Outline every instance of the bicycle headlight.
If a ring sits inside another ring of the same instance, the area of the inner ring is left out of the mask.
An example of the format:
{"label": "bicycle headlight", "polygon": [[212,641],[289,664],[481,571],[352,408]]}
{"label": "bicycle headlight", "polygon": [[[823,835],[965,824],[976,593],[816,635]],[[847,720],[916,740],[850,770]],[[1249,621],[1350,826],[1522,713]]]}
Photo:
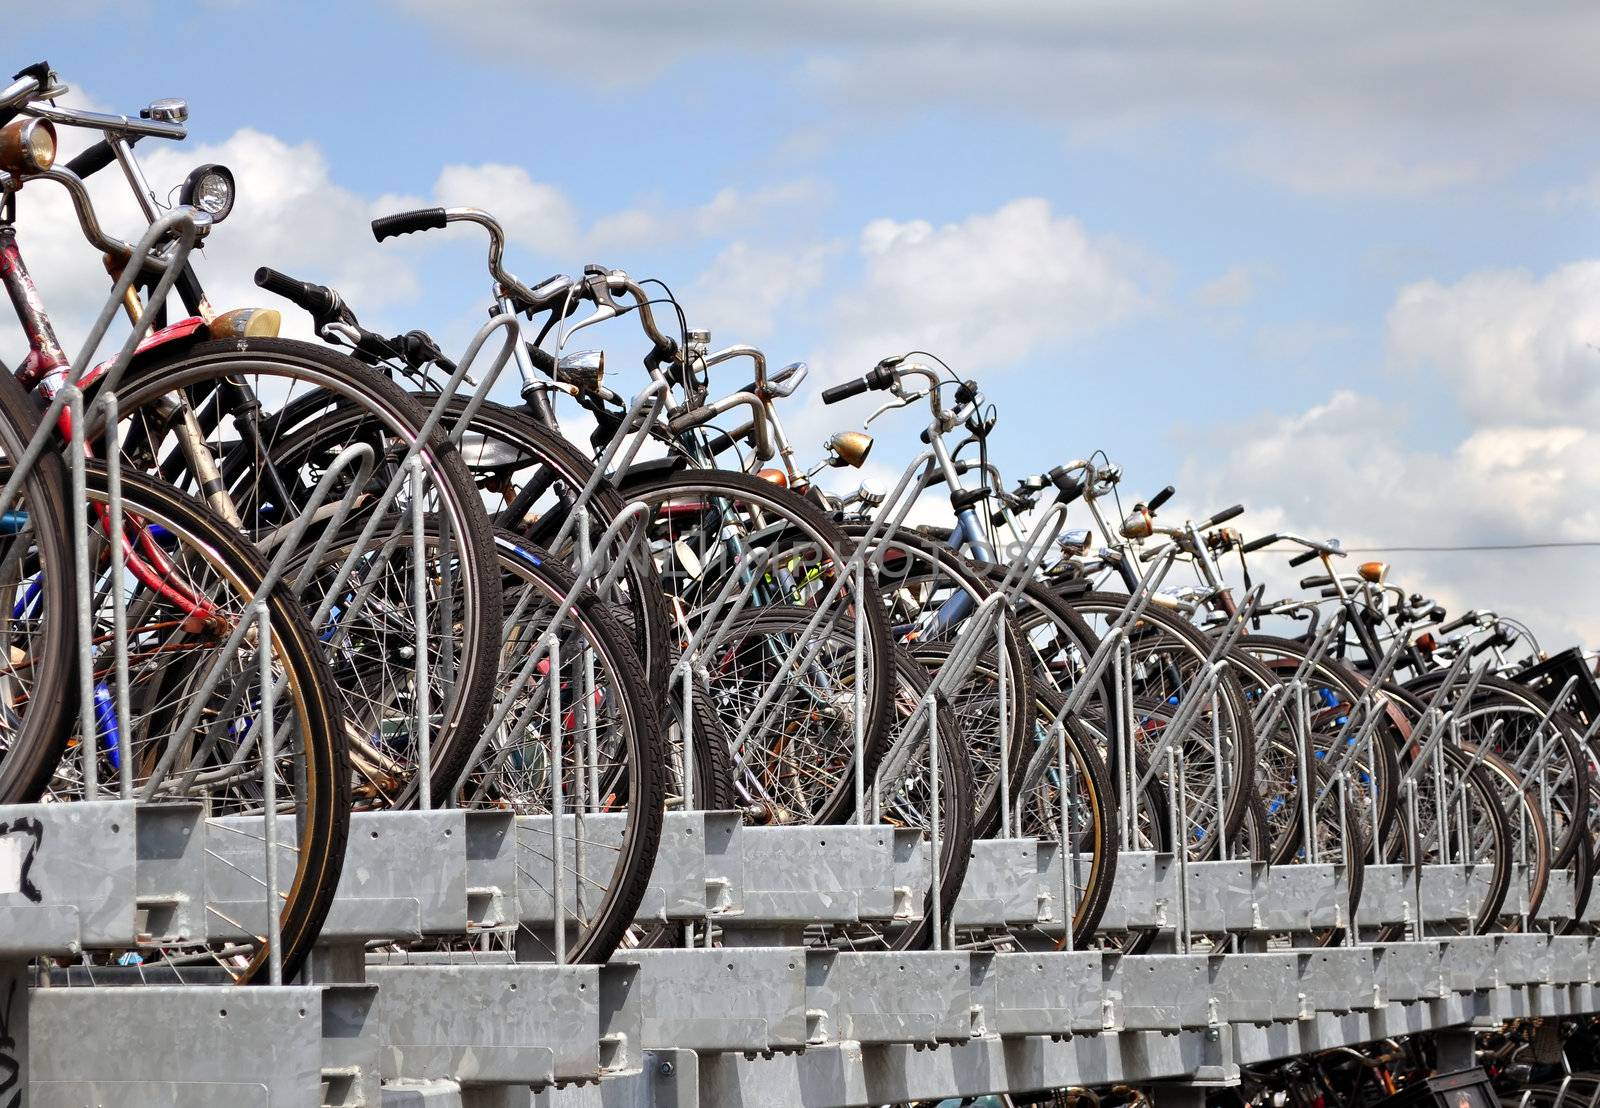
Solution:
{"label": "bicycle headlight", "polygon": [[0,168],[17,176],[48,170],[54,162],[57,150],[55,126],[49,121],[37,118],[17,118],[0,129]]}
{"label": "bicycle headlight", "polygon": [[1385,580],[1389,567],[1388,563],[1380,561],[1372,561],[1360,564],[1357,571],[1359,576],[1367,583],[1380,584]]}
{"label": "bicycle headlight", "polygon": [[874,440],[871,435],[858,431],[845,431],[833,435],[826,441],[825,446],[832,454],[835,460],[830,464],[837,466],[849,466],[858,469],[864,464],[872,448]]}
{"label": "bicycle headlight", "polygon": [[218,164],[207,164],[194,169],[186,179],[180,192],[180,203],[193,207],[209,215],[214,223],[220,223],[229,215],[234,204],[236,193],[234,177],[228,167]]}

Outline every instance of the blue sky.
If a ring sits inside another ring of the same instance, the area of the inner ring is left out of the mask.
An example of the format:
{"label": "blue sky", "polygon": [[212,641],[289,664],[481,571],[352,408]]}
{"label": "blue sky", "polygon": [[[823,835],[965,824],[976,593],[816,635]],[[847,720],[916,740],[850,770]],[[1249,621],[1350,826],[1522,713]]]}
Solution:
{"label": "blue sky", "polygon": [[[917,0],[793,5],[623,0],[598,8],[516,0],[150,3],[137,19],[94,0],[68,0],[12,26],[15,65],[45,57],[94,105],[124,111],[171,94],[191,102],[191,142],[144,155],[153,175],[171,183],[202,157],[221,157],[241,172],[240,208],[208,249],[207,281],[243,304],[258,263],[339,285],[374,327],[425,326],[458,345],[482,316],[482,240],[462,229],[436,241],[375,245],[361,224],[371,215],[421,202],[481,205],[513,228],[512,269],[529,280],[596,261],[664,279],[718,342],[755,341],[778,363],[806,358],[819,388],[914,344],[929,347],[981,383],[1000,411],[999,463],[1017,476],[1102,448],[1124,465],[1133,493],[1178,484],[1176,508],[1197,514],[1242,499],[1256,532],[1283,524],[1355,545],[1599,538],[1600,262],[1593,242],[1600,195],[1599,17],[1589,5],[1544,4],[1534,14],[1469,3],[1299,5]],[[1453,603],[1503,606],[1560,635],[1600,639],[1596,550],[1530,555],[1396,556],[1396,575]],[[48,298],[80,312],[99,294],[69,234],[50,233],[31,254]],[[864,401],[843,411],[796,410],[792,420],[803,456],[814,457],[822,434],[871,410]],[[880,467],[907,456],[916,426],[907,416],[881,425]],[[623,366],[638,342],[620,326],[591,334]]]}

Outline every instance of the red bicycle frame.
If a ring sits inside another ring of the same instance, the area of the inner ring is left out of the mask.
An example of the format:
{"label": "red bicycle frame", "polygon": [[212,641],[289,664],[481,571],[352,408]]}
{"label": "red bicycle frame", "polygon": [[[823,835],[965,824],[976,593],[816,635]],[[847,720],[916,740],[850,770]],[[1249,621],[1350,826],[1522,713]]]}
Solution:
{"label": "red bicycle frame", "polygon": [[[35,285],[21,255],[14,226],[0,223],[0,276],[27,337],[30,350],[15,375],[26,390],[39,392],[47,400],[54,396],[57,378],[64,379],[71,364],[58,340]],[[192,618],[209,621],[216,614],[213,604],[184,586],[179,573],[148,527],[133,519],[137,545],[125,533],[119,537],[125,556],[125,565],[138,581],[179,606]],[[205,322],[194,318],[152,334],[137,348],[140,352],[192,334]],[[109,367],[104,362],[85,373],[80,386],[86,388],[102,378]],[[64,440],[71,436],[71,414],[63,408],[56,427]],[[109,511],[104,507],[96,508],[102,528],[109,534]]]}

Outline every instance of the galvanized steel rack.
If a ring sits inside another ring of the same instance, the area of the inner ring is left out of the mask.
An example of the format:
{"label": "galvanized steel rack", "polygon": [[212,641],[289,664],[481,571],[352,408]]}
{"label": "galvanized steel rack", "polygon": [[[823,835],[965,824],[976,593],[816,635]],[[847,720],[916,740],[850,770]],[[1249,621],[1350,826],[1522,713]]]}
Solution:
{"label": "galvanized steel rack", "polygon": [[[519,840],[538,837],[536,821],[507,814],[454,811],[357,815],[340,893],[312,966],[299,984],[254,988],[209,982],[204,967],[107,963],[161,943],[216,938],[222,917],[203,905],[259,903],[247,891],[263,862],[248,836],[190,806],[101,802],[0,809],[0,1088],[26,1089],[25,1104],[500,1105],[867,1105],[1074,1085],[1235,1082],[1239,1066],[1392,1036],[1490,1027],[1510,1018],[1600,1012],[1595,940],[1585,935],[1509,934],[1326,948],[1268,948],[1267,935],[1312,931],[1341,920],[1336,867],[1191,862],[1187,867],[1189,924],[1198,932],[1232,935],[1231,951],[1118,955],[1099,951],[859,953],[789,946],[806,923],[882,918],[906,910],[901,871],[922,864],[907,835],[876,827],[744,827],[736,813],[672,813],[643,916],[715,925],[720,947],[621,950],[606,966],[521,963],[501,937],[551,920],[551,906],[519,857]],[[981,843],[954,921],[960,926],[1055,919],[1055,844],[1015,838]],[[1132,855],[1119,875],[1114,926],[1173,926],[1177,868],[1170,856]],[[1415,921],[1418,875],[1390,866],[1372,874],[1363,917],[1370,923]],[[1423,909],[1435,920],[1467,873],[1422,874]],[[478,935],[474,949],[402,950],[395,942]]]}

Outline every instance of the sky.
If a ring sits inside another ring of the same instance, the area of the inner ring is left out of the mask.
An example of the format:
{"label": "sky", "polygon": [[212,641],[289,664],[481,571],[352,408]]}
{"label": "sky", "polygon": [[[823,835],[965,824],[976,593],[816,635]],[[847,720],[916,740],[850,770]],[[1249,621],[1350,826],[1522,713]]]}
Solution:
{"label": "sky", "polygon": [[[509,228],[508,267],[528,282],[595,262],[663,280],[715,344],[756,343],[774,366],[804,359],[812,376],[784,414],[802,460],[818,460],[826,433],[860,425],[872,398],[821,410],[814,395],[891,354],[927,349],[979,383],[999,414],[993,460],[1013,478],[1102,450],[1123,467],[1130,498],[1174,484],[1173,520],[1242,502],[1246,536],[1285,528],[1363,548],[1600,541],[1600,82],[1600,8],[1588,3],[1342,3],[916,0],[777,2],[615,0],[599,7],[532,0],[150,0],[137,17],[100,0],[61,0],[7,15],[15,67],[48,58],[83,105],[129,113],[160,96],[189,100],[189,141],[139,148],[148,175],[164,191],[202,161],[226,162],[240,180],[238,208],[207,244],[201,274],[219,307],[268,303],[249,278],[262,263],[339,288],[373,330],[427,329],[458,350],[485,317],[488,289],[481,233],[465,227],[378,245],[366,226],[372,216],[431,203],[484,207]],[[1452,608],[1492,607],[1530,622],[1550,647],[1600,644],[1600,548],[1392,555],[1393,579]],[[55,195],[20,196],[19,241],[69,339],[103,299],[106,279]],[[874,475],[887,479],[914,453],[921,422],[904,411],[875,422]],[[638,329],[621,321],[574,341],[607,348],[609,383],[640,385]],[[124,186],[110,170],[94,185],[106,222],[131,240],[139,228]],[[0,354],[14,363],[23,348],[12,330]]]}

